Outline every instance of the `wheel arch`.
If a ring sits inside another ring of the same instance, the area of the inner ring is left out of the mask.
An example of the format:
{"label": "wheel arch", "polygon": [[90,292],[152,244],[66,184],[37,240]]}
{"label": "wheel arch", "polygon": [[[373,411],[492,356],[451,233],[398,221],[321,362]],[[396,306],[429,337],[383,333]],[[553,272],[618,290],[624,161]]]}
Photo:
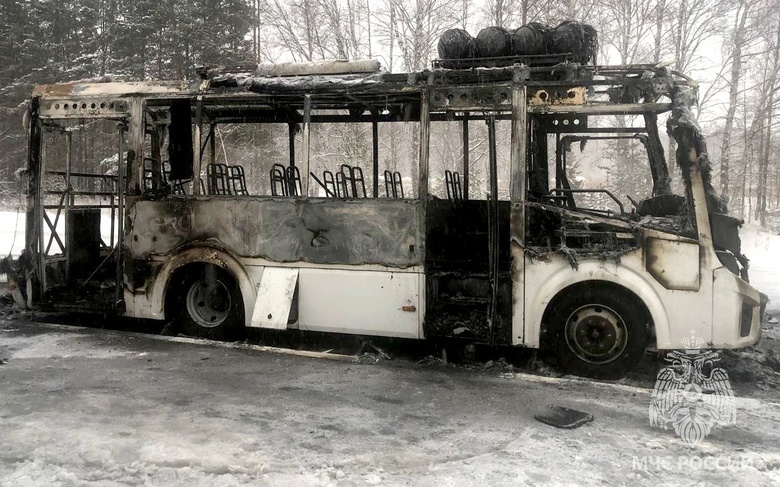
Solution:
{"label": "wheel arch", "polygon": [[254,303],[254,284],[245,267],[234,253],[216,241],[198,241],[189,244],[176,250],[174,254],[167,259],[156,276],[152,289],[151,308],[153,313],[157,313],[167,319],[165,315],[165,304],[169,295],[171,280],[178,273],[191,266],[201,266],[207,264],[213,264],[227,272],[235,281],[241,293],[244,306],[244,326],[249,324]]}
{"label": "wheel arch", "polygon": [[618,273],[606,269],[602,263],[592,262],[582,262],[577,272],[571,272],[571,267],[566,265],[545,280],[544,284],[527,297],[528,310],[532,309],[541,310],[531,316],[526,315],[530,322],[529,336],[536,339],[535,345],[539,346],[546,330],[546,321],[552,306],[560,295],[573,286],[585,285],[599,283],[603,285],[614,286],[632,295],[637,301],[643,305],[650,318],[649,339],[658,343],[669,343],[671,333],[667,315],[660,296],[657,292],[648,282],[635,272],[623,265]]}
{"label": "wheel arch", "polygon": [[544,335],[550,325],[550,316],[554,310],[556,305],[569,293],[583,288],[598,287],[606,289],[610,288],[616,292],[622,293],[629,297],[635,304],[640,307],[648,318],[648,331],[653,332],[653,323],[652,314],[642,299],[635,293],[624,286],[610,281],[600,280],[583,280],[570,285],[560,290],[548,303],[542,316],[542,322],[540,326],[540,334]]}

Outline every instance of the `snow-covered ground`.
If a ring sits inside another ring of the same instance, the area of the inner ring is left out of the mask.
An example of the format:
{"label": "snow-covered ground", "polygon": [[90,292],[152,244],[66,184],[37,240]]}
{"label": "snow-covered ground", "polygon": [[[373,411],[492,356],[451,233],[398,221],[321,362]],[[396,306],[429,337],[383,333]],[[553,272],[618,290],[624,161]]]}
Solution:
{"label": "snow-covered ground", "polygon": [[760,291],[766,294],[771,299],[767,308],[773,310],[780,309],[780,235],[763,230],[758,225],[748,224],[741,229],[742,251],[750,260],[749,276],[752,285]]}
{"label": "snow-covered ground", "polygon": [[[86,329],[45,326],[28,321],[0,319],[0,357],[8,359],[0,368],[0,485],[12,487],[275,486],[305,487],[412,486],[418,487],[579,486],[630,486],[780,485],[780,420],[775,381],[762,383],[730,373],[735,391],[736,425],[714,427],[700,444],[689,448],[673,431],[650,427],[648,414],[653,382],[636,386],[506,372],[501,368],[455,369],[434,362],[429,365],[393,360],[372,365],[321,360],[235,348],[228,345],[181,343],[172,339]],[[552,406],[563,406],[593,415],[592,421],[574,430],[556,429],[533,419]]]}
{"label": "snow-covered ground", "polygon": [[11,255],[18,257],[24,247],[25,217],[24,209],[18,212],[8,211],[0,211],[0,255],[4,256]]}
{"label": "snow-covered ground", "polygon": [[[0,257],[10,255],[18,257],[24,247],[25,231],[25,209],[23,207],[18,211],[0,211]],[[109,244],[111,233],[111,221],[109,209],[103,209],[101,219],[101,235],[105,243]],[[61,214],[57,224],[58,236],[64,240],[64,214]],[[53,241],[50,253],[54,254],[59,252],[56,241]],[[56,216],[56,211],[47,211],[51,222],[54,223]],[[49,229],[45,227],[45,243],[48,244],[50,233]]]}

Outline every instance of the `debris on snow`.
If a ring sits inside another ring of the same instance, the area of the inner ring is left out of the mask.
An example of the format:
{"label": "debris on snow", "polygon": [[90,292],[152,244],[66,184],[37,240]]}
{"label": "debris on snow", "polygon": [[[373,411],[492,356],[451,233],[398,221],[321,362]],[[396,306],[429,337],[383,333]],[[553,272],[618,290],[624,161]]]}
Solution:
{"label": "debris on snow", "polygon": [[533,419],[548,425],[563,429],[574,429],[594,420],[594,418],[591,414],[583,412],[560,406],[551,406],[549,412],[542,414],[535,415]]}
{"label": "debris on snow", "polygon": [[430,355],[418,361],[417,364],[428,366],[446,366],[449,364],[441,358]]}

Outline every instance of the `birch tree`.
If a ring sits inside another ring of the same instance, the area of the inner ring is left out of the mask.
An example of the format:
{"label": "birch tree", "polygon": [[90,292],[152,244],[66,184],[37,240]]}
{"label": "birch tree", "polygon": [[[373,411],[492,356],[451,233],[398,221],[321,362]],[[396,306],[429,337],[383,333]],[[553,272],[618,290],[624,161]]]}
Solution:
{"label": "birch tree", "polygon": [[721,196],[727,201],[730,196],[730,161],[732,146],[732,134],[737,107],[743,68],[743,57],[747,55],[745,51],[754,33],[748,32],[750,18],[755,9],[757,2],[749,0],[738,0],[736,6],[733,10],[733,25],[724,45],[730,48],[729,58],[730,62],[730,75],[728,84],[729,92],[729,100],[724,124],[721,151],[720,178],[721,190]]}

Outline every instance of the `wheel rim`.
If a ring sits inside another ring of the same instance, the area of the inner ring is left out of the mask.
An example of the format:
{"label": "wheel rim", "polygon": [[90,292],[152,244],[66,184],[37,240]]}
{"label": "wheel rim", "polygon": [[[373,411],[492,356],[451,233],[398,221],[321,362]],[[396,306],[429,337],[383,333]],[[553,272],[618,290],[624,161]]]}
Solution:
{"label": "wheel rim", "polygon": [[610,308],[599,304],[589,304],[579,308],[570,315],[566,322],[565,334],[567,346],[577,357],[586,362],[594,364],[603,364],[616,360],[624,351],[628,342],[628,332],[622,317],[616,312]]}
{"label": "wheel rim", "polygon": [[206,279],[202,278],[192,284],[187,293],[186,300],[186,307],[189,315],[197,325],[207,328],[213,328],[218,326],[226,320],[230,313],[232,302],[230,292],[223,282],[218,279]]}

